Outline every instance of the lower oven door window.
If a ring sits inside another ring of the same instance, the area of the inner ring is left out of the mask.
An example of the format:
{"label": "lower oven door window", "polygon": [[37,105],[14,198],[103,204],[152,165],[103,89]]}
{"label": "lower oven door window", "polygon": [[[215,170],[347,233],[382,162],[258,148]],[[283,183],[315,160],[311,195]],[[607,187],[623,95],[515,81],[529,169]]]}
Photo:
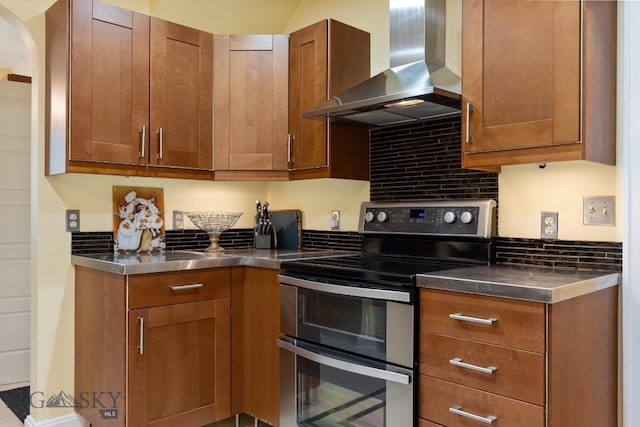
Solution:
{"label": "lower oven door window", "polygon": [[390,427],[413,426],[414,387],[410,370],[331,350],[287,337],[278,340],[278,344],[281,348],[281,426],[318,426]]}

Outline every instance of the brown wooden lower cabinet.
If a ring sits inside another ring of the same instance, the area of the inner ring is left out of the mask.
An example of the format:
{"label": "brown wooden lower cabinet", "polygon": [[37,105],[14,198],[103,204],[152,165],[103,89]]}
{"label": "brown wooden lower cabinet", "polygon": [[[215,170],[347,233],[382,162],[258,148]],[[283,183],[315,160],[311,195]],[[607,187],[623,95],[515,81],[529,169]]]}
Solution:
{"label": "brown wooden lower cabinet", "polygon": [[278,276],[279,270],[253,267],[233,267],[232,278],[232,413],[246,413],[272,426],[279,426],[279,355],[276,343],[280,329],[280,297]]}
{"label": "brown wooden lower cabinet", "polygon": [[492,420],[493,425],[527,427],[596,427],[617,425],[618,302],[618,287],[611,287],[552,304],[547,304],[449,291],[426,289],[420,290],[420,427],[436,425],[449,426],[477,426]]}
{"label": "brown wooden lower cabinet", "polygon": [[147,426],[198,427],[230,416],[230,300],[231,268],[222,268],[124,276],[76,266],[75,309],[75,396],[80,405],[76,411],[94,426],[137,427]]}

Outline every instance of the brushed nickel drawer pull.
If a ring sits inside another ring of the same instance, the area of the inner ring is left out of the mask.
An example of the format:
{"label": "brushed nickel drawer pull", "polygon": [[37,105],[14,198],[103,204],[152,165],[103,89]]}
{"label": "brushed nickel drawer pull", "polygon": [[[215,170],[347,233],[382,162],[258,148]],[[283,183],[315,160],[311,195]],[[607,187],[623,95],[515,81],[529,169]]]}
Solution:
{"label": "brushed nickel drawer pull", "polygon": [[483,367],[463,362],[461,358],[454,358],[449,360],[449,363],[456,366],[464,368],[483,373],[491,375],[498,368],[494,366]]}
{"label": "brushed nickel drawer pull", "polygon": [[138,320],[139,328],[139,344],[137,347],[138,353],[141,355],[145,354],[144,353],[144,318],[142,317],[138,317],[137,320]]}
{"label": "brushed nickel drawer pull", "polygon": [[497,322],[497,318],[489,318],[487,319],[467,316],[463,315],[460,313],[451,313],[453,314],[449,314],[449,318],[456,320],[482,324],[488,325],[492,325],[493,323]]}
{"label": "brushed nickel drawer pull", "polygon": [[177,285],[170,285],[170,289],[173,291],[191,290],[194,289],[202,288],[204,285],[201,283],[195,283],[197,284]]}
{"label": "brushed nickel drawer pull", "polygon": [[493,424],[493,421],[497,420],[497,417],[490,415],[483,417],[469,412],[463,411],[461,406],[457,405],[449,408],[449,412],[471,419],[477,421],[487,424]]}

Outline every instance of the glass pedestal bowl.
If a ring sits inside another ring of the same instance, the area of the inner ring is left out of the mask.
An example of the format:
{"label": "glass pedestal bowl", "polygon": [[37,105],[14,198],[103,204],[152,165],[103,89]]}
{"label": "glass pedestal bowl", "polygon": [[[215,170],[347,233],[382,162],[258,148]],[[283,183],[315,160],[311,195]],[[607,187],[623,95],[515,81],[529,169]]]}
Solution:
{"label": "glass pedestal bowl", "polygon": [[243,214],[242,212],[205,211],[185,211],[184,213],[196,227],[208,234],[211,244],[203,251],[210,253],[224,253],[224,249],[218,245],[220,234],[233,226]]}

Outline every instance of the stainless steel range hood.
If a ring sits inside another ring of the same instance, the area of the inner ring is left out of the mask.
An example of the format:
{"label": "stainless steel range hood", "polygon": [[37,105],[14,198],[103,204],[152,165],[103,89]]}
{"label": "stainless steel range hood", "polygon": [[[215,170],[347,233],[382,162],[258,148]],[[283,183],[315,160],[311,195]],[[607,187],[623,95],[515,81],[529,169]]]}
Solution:
{"label": "stainless steel range hood", "polygon": [[303,117],[323,120],[327,118],[353,121],[375,126],[380,126],[460,114],[461,78],[445,66],[446,39],[445,34],[447,0],[390,0],[390,62],[391,68],[336,96],[311,110],[303,112]]}

